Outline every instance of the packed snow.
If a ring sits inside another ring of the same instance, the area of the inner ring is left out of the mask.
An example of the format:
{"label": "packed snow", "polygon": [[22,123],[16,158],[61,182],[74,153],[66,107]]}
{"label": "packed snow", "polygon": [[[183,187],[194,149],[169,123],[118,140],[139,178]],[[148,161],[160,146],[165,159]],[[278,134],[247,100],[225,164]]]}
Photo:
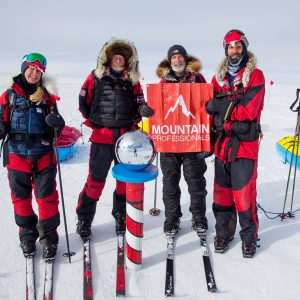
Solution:
{"label": "packed snow", "polygon": [[[212,203],[213,173],[214,165],[212,159],[207,158],[208,169],[206,174],[208,194],[207,199],[207,216],[210,224],[207,236],[212,264],[218,289],[217,293],[210,295],[207,291],[199,239],[191,229],[191,215],[189,211],[189,197],[185,180],[181,180],[183,216],[181,220],[181,229],[175,243],[175,296],[179,299],[241,299],[245,300],[256,299],[296,299],[300,292],[299,280],[300,268],[299,246],[300,242],[299,224],[300,212],[296,213],[295,218],[282,221],[278,218],[273,220],[268,219],[261,210],[258,211],[260,222],[259,236],[261,245],[253,259],[242,258],[240,237],[237,233],[226,254],[215,254],[213,249],[214,226],[215,222],[211,207]],[[297,86],[279,83],[269,86],[270,74],[266,74],[266,91],[265,106],[262,117],[262,126],[264,138],[260,146],[257,202],[268,211],[278,212],[282,210],[288,172],[288,165],[283,164],[275,151],[275,144],[281,137],[294,134],[297,114],[290,111],[289,106],[294,99]],[[90,129],[83,127],[83,138],[77,142],[75,155],[72,159],[61,164],[64,193],[71,251],[76,252],[71,265],[63,255],[66,251],[66,242],[63,222],[59,228],[60,242],[54,270],[54,299],[70,300],[82,299],[83,288],[82,283],[83,264],[82,259],[82,242],[75,232],[76,220],[75,209],[78,195],[84,184],[88,172],[89,142]],[[148,213],[153,206],[154,192],[154,181],[145,185],[144,216],[143,262],[141,271],[126,270],[126,298],[131,299],[165,299],[164,292],[166,256],[166,239],[162,231],[164,212],[162,200],[162,177],[158,176],[157,205],[161,210],[161,215],[154,217]],[[91,245],[94,299],[115,299],[115,288],[117,251],[117,241],[114,230],[114,221],[111,214],[112,206],[112,194],[115,184],[110,172],[103,193],[97,207],[97,212],[93,224]],[[1,193],[0,226],[1,245],[0,250],[0,299],[25,299],[25,260],[19,247],[18,230],[14,222],[14,217],[7,177],[5,168],[1,168],[0,189]],[[77,109],[78,92],[91,67],[79,69],[74,66],[72,73],[56,74],[60,91],[61,100],[59,104],[60,111],[68,124],[79,129],[83,120]],[[43,284],[43,262],[41,258],[41,247],[38,246],[35,258],[36,274],[37,299],[41,299]],[[300,208],[299,199],[299,180],[296,179],[294,209]],[[4,74],[1,73],[1,91],[4,91]],[[147,83],[158,81],[146,79],[142,82],[145,90]]]}

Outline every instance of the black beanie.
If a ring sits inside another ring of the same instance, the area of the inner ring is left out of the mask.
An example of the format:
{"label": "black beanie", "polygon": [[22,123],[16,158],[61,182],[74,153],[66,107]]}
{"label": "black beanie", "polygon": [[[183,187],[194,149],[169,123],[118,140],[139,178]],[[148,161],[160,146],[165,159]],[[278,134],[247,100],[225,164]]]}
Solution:
{"label": "black beanie", "polygon": [[173,46],[169,48],[167,56],[168,56],[169,63],[171,61],[171,57],[175,55],[182,55],[184,58],[186,62],[187,60],[187,52],[183,46],[179,45],[173,45]]}

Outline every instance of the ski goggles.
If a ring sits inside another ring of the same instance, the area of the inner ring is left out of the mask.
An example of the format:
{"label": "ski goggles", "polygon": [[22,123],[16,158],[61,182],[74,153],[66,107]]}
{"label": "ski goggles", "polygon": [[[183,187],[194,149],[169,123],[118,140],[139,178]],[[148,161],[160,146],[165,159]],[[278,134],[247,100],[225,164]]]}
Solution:
{"label": "ski goggles", "polygon": [[31,53],[29,54],[24,56],[23,58],[23,62],[25,62],[30,66],[34,66],[41,70],[44,74],[46,70],[47,61],[45,57],[41,54],[37,53]]}
{"label": "ski goggles", "polygon": [[41,54],[37,53],[31,53],[29,54],[24,56],[23,61],[24,61],[28,62],[33,63],[38,61],[44,68],[46,68],[47,62],[46,58]]}

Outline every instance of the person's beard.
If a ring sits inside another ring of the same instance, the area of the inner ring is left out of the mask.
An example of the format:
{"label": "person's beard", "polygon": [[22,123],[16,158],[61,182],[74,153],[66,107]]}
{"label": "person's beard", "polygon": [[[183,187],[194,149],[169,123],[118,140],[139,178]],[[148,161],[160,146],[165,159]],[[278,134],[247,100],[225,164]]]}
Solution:
{"label": "person's beard", "polygon": [[243,56],[242,54],[235,56],[235,58],[228,57],[228,60],[233,66],[237,66],[242,62]]}
{"label": "person's beard", "polygon": [[184,71],[186,67],[186,62],[185,64],[184,62],[176,66],[175,65],[171,65],[172,70],[176,73],[180,73]]}
{"label": "person's beard", "polygon": [[233,76],[236,76],[241,69],[246,66],[248,59],[248,55],[247,51],[244,51],[242,54],[234,58],[227,57],[228,63],[228,73]]}
{"label": "person's beard", "polygon": [[232,58],[227,55],[227,59],[229,63],[232,67],[244,66],[246,63],[248,59],[248,53],[246,49],[244,49],[242,53],[238,55],[234,55],[234,59],[232,56]]}
{"label": "person's beard", "polygon": [[115,67],[111,67],[114,71],[119,72],[123,71],[124,70],[124,66],[113,66]]}

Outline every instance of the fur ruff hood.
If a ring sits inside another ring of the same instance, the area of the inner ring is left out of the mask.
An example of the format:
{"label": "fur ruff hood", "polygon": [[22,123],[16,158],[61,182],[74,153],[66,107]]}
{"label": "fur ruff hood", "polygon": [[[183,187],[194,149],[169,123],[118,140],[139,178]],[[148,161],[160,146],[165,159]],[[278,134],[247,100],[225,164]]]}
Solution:
{"label": "fur ruff hood", "polygon": [[[43,75],[42,80],[42,88],[45,88],[49,94],[53,95],[58,96],[58,90],[56,81],[54,78],[47,75]],[[6,88],[10,88],[13,86],[14,82],[14,77],[18,76],[19,74],[15,75],[9,75],[6,80],[6,85],[5,83]]]}
{"label": "fur ruff hood", "polygon": [[[242,82],[244,88],[248,85],[251,73],[257,68],[257,60],[255,56],[252,52],[248,51],[248,54],[249,58],[245,68],[245,70],[242,77]],[[216,71],[215,76],[216,80],[222,88],[225,84],[225,79],[224,81],[227,72],[228,62],[226,56],[221,62],[218,67]]]}
{"label": "fur ruff hood", "polygon": [[125,60],[125,69],[129,78],[126,78],[134,84],[139,81],[140,77],[139,65],[137,53],[136,49],[133,43],[126,40],[119,39],[113,38],[104,45],[99,54],[97,61],[97,66],[94,72],[95,76],[100,79],[106,74],[106,71],[109,66],[109,63],[113,55],[118,54],[124,56]]}
{"label": "fur ruff hood", "polygon": [[[187,62],[186,71],[196,73],[200,73],[200,72],[202,68],[202,64],[200,60],[196,57],[191,55],[188,55],[187,58]],[[158,66],[156,70],[156,75],[160,78],[162,79],[168,77],[166,76],[170,73],[171,67],[170,63],[167,57],[162,60],[162,61]]]}

